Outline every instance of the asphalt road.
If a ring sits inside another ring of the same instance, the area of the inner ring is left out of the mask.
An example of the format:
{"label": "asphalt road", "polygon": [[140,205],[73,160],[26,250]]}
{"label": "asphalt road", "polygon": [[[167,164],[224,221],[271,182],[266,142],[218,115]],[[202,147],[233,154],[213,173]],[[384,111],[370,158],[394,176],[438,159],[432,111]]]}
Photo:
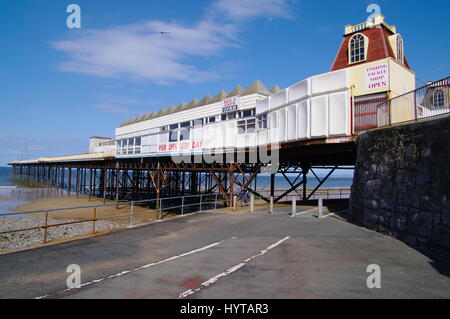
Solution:
{"label": "asphalt road", "polygon": [[[450,298],[450,265],[433,262],[416,250],[393,238],[354,225],[334,216],[320,219],[304,216],[288,217],[289,208],[277,208],[272,216],[260,210],[255,213],[201,213],[165,222],[60,244],[0,256],[0,298],[244,298]],[[65,270],[70,263],[80,265],[82,288],[67,290],[66,280],[69,275]],[[366,282],[369,275],[366,271],[369,264],[378,264],[381,270],[381,288],[368,289]]]}

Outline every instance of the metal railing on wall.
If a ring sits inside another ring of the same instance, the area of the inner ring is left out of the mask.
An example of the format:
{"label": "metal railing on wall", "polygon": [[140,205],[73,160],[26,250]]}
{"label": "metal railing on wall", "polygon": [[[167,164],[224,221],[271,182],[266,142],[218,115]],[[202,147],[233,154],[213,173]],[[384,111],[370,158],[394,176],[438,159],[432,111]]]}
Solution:
{"label": "metal railing on wall", "polygon": [[[346,199],[350,198],[351,192],[351,188],[325,188],[323,189],[318,189],[314,194],[309,197],[309,200],[316,200],[321,198],[325,200],[340,199]],[[288,195],[284,196],[282,201],[288,201],[292,199],[292,198],[296,198],[300,199],[302,195],[300,193],[295,195]],[[270,196],[270,190],[264,190],[259,192],[262,194],[266,194]],[[277,196],[284,192],[283,190],[275,191],[275,196]],[[308,189],[309,194],[313,189]]]}
{"label": "metal railing on wall", "polygon": [[[92,227],[88,233],[78,234],[79,235],[97,234],[97,222],[121,219],[121,223],[117,223],[117,227],[112,227],[118,229],[130,226],[142,224],[137,216],[144,216],[153,213],[157,213],[157,220],[161,220],[170,213],[181,215],[193,212],[198,212],[210,210],[215,210],[227,206],[231,206],[231,198],[230,194],[223,194],[215,193],[211,194],[192,195],[186,196],[155,199],[94,205],[40,210],[9,213],[0,213],[0,218],[11,218],[23,216],[38,216],[42,218],[42,223],[36,226],[6,230],[0,232],[0,236],[21,232],[37,230],[43,230],[42,235],[42,244],[56,239],[49,240],[49,229],[64,226],[91,223]],[[57,212],[66,214],[70,212],[80,213],[88,217],[82,219],[57,223],[53,222],[52,213],[59,213]],[[103,208],[113,207],[115,206],[119,212],[126,211],[126,213],[122,213],[104,216],[100,216],[99,211]],[[146,206],[153,206],[157,208],[146,208]],[[65,238],[76,237],[74,236],[62,237]],[[4,236],[2,240],[7,240]]]}
{"label": "metal railing on wall", "polygon": [[377,105],[377,117],[378,127],[388,126],[394,124],[407,122],[441,115],[450,113],[450,76],[441,80],[427,84],[427,85],[410,92],[404,94],[393,98]]}

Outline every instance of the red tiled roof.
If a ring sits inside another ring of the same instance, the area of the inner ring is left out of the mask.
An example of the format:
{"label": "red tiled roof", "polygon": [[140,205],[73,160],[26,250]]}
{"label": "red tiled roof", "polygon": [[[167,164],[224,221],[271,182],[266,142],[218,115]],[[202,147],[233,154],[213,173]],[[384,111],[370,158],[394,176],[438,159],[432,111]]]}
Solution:
{"label": "red tiled roof", "polygon": [[[369,40],[367,56],[366,60],[356,63],[351,64],[351,66],[363,63],[371,62],[390,57],[395,58],[395,56],[389,42],[389,36],[394,34],[384,26],[380,25],[375,27],[362,30],[361,31],[345,35],[342,42],[332,66],[331,71],[339,70],[350,66],[348,55],[348,45],[351,38],[355,33],[360,33],[366,36]],[[405,67],[410,69],[408,62],[405,57]]]}

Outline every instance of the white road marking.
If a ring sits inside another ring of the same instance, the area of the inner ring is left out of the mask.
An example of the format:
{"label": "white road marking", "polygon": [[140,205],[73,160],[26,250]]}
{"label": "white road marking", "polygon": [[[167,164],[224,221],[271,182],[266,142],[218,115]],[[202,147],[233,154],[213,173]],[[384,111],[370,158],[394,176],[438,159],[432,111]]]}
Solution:
{"label": "white road marking", "polygon": [[123,271],[122,272],[98,279],[94,280],[81,284],[80,288],[70,288],[59,291],[55,293],[45,295],[33,298],[36,299],[41,299],[46,298],[50,296],[59,294],[73,290],[78,289],[100,282],[104,281],[108,279],[116,278],[130,273],[158,265],[165,263],[187,256],[200,252],[207,250],[207,249],[215,247],[219,245],[228,240],[233,240],[238,238],[233,236],[232,238],[223,240],[188,252],[175,256],[156,262],[141,266],[137,268],[132,269]]}
{"label": "white road marking", "polygon": [[283,239],[269,246],[257,254],[230,268],[224,272],[217,275],[202,283],[198,288],[194,289],[190,289],[180,294],[178,298],[185,298],[211,285],[215,283],[220,279],[238,270],[253,260],[259,257],[264,255],[268,252],[274,248],[278,246],[290,238],[289,235]]}
{"label": "white road marking", "polygon": [[317,210],[319,209],[317,208],[312,208],[314,209],[310,209],[305,211],[297,212],[294,214],[290,214],[290,217],[293,217],[307,213]]}

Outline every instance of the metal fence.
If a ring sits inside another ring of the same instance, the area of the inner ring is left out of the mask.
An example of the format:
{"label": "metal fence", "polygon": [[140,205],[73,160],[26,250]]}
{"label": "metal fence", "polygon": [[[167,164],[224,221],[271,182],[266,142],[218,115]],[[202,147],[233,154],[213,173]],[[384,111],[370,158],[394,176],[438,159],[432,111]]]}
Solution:
{"label": "metal fence", "polygon": [[[0,232],[0,235],[4,235],[35,230],[43,230],[43,243],[48,243],[48,230],[57,227],[87,223],[92,223],[92,228],[90,233],[95,234],[97,230],[96,226],[98,222],[116,219],[127,219],[127,225],[136,225],[138,216],[154,213],[158,213],[158,220],[162,220],[167,214],[174,213],[183,215],[187,213],[216,209],[230,205],[231,197],[229,194],[209,194],[193,195],[177,197],[125,202],[118,202],[107,204],[73,207],[52,209],[29,211],[10,213],[0,213],[0,217],[17,217],[21,215],[27,215],[29,216],[38,215],[43,218],[43,224],[31,227],[9,230]],[[62,223],[50,223],[49,219],[52,213],[62,212],[66,213],[72,211],[81,212],[85,215],[90,215],[90,217],[80,220],[67,221]],[[103,216],[99,216],[98,211],[104,207],[115,207],[119,210],[120,207],[125,208],[128,212],[115,215]],[[123,224],[117,224],[117,228],[123,228]],[[145,207],[156,206],[156,208],[147,208]]]}
{"label": "metal fence", "polygon": [[441,80],[427,84],[427,85],[407,93],[393,98],[377,105],[377,117],[378,127],[381,127],[394,124],[418,120],[424,118],[432,117],[450,113],[450,76]]}
{"label": "metal fence", "polygon": [[[117,202],[104,204],[61,208],[7,213],[0,213],[0,225],[3,218],[11,218],[25,216],[35,216],[39,217],[38,221],[32,221],[32,225],[28,227],[9,229],[0,231],[0,240],[9,240],[8,235],[18,233],[36,231],[32,236],[40,237],[36,232],[41,234],[42,242],[37,237],[33,242],[37,244],[84,235],[94,234],[106,230],[103,224],[98,227],[100,223],[114,220],[113,226],[106,229],[108,230],[124,228],[130,226],[142,224],[152,220],[162,220],[168,215],[182,215],[193,212],[198,212],[227,207],[237,208],[250,205],[250,199],[241,198],[235,194],[223,194],[216,193],[212,194],[193,195],[126,202]],[[348,198],[351,190],[346,188],[339,189],[325,189],[317,191],[311,199],[331,199]],[[72,234],[55,235],[49,236],[49,229],[73,225],[87,224],[91,226],[84,227],[84,232]],[[296,196],[289,195],[284,198],[288,200]],[[262,199],[258,196],[254,196],[255,200]],[[26,243],[20,247],[31,245]],[[56,222],[59,218],[63,222]]]}
{"label": "metal fence", "polygon": [[[325,188],[323,189],[318,189],[310,196],[308,200],[316,200],[321,198],[325,200],[340,199],[350,199],[351,189],[349,188]],[[286,195],[283,199],[288,201],[293,198],[297,198],[300,200],[302,196],[300,193],[295,195]],[[274,193],[275,197],[282,194],[285,190],[276,190]],[[264,190],[259,192],[262,194],[266,194],[270,196],[270,190]],[[309,194],[313,189],[308,189]]]}

